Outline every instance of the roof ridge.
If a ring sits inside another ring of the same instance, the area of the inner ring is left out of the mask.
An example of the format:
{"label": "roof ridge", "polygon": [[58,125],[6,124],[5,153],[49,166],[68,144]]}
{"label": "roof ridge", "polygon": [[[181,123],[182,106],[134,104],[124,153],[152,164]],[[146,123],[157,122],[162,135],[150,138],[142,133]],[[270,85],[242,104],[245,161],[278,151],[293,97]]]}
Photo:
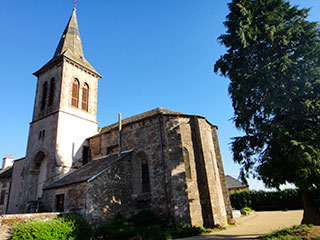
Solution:
{"label": "roof ridge", "polygon": [[[153,109],[136,115],[123,119],[122,122],[123,125],[133,122],[139,121],[143,119],[155,116],[160,114],[165,115],[172,115],[191,116],[196,116],[194,115],[185,114],[183,113],[174,111],[161,107],[160,107]],[[118,123],[116,122],[101,129],[100,133],[103,133],[109,130],[110,129],[116,128]]]}

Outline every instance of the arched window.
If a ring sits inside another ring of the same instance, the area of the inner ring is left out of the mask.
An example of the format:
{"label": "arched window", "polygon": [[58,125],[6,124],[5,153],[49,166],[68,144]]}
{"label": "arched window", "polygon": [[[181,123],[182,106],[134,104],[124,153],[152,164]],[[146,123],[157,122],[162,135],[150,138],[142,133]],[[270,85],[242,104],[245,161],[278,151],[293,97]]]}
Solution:
{"label": "arched window", "polygon": [[183,157],[185,165],[185,171],[186,179],[192,179],[191,175],[191,171],[190,162],[188,150],[184,147],[183,148]]}
{"label": "arched window", "polygon": [[47,95],[48,87],[48,83],[46,82],[43,84],[42,91],[41,104],[40,109],[41,111],[45,109]]}
{"label": "arched window", "polygon": [[147,162],[143,162],[142,164],[141,162],[141,173],[142,187],[142,191],[143,193],[150,192],[150,187],[149,170],[148,164]]}
{"label": "arched window", "polygon": [[79,97],[79,81],[76,79],[74,79],[72,87],[72,98],[71,105],[74,107],[78,107]]}
{"label": "arched window", "polygon": [[88,111],[89,97],[89,88],[88,84],[85,83],[82,89],[82,109],[86,111]]}
{"label": "arched window", "polygon": [[52,106],[54,98],[55,86],[55,80],[53,77],[50,82],[49,98],[48,105],[48,106]]}
{"label": "arched window", "polygon": [[140,152],[136,155],[138,156],[138,161],[140,164],[140,170],[141,176],[140,174],[142,186],[141,191],[142,193],[146,193],[150,192],[150,184],[149,171],[149,167],[146,154],[144,152]]}

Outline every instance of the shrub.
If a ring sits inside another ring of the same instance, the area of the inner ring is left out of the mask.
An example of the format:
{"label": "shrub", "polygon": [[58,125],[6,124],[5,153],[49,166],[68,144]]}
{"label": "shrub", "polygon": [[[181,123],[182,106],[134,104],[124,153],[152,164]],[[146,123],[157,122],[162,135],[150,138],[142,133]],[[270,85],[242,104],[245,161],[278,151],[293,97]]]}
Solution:
{"label": "shrub", "polygon": [[171,233],[172,238],[182,238],[191,236],[195,236],[200,234],[204,232],[204,228],[192,226],[186,225],[174,225],[169,229],[170,235]]}
{"label": "shrub", "polygon": [[245,208],[240,209],[247,212],[253,212],[255,210],[252,210],[252,209],[248,207],[243,207]]}
{"label": "shrub", "polygon": [[88,223],[85,218],[84,218],[81,216],[73,214],[66,214],[68,215],[64,215],[62,218],[67,221],[73,222],[75,228],[73,233],[76,239],[77,240],[88,240],[92,236],[93,232],[92,228]]}
{"label": "shrub", "polygon": [[148,226],[144,226],[140,228],[138,228],[138,235],[144,240],[162,240],[171,239],[171,234],[165,229],[164,229],[159,225],[152,225]]}
{"label": "shrub", "polygon": [[130,222],[120,215],[115,216],[117,217],[110,223],[107,223],[98,228],[96,232],[96,236],[98,239],[119,240],[125,240],[130,239],[137,235],[137,230],[133,222]]}
{"label": "shrub", "polygon": [[198,235],[205,232],[212,231],[205,228],[185,225],[178,225],[173,223],[169,220],[165,222],[161,220],[159,216],[148,210],[144,210],[127,220],[120,215],[119,215],[110,223],[105,224],[97,229],[95,235],[96,239],[120,240],[124,240],[136,238],[146,240],[164,240],[173,238],[177,238],[193,236]]}
{"label": "shrub", "polygon": [[72,240],[76,239],[74,233],[75,227],[73,221],[68,221],[62,218],[58,219],[54,219],[46,221],[36,220],[38,221],[31,221],[23,223],[18,224],[13,227],[11,231],[11,239],[14,240],[22,240],[20,239],[29,240],[35,239],[40,240]]}
{"label": "shrub", "polygon": [[64,215],[64,216],[44,221],[45,220],[37,220],[20,223],[14,225],[11,231],[11,239],[14,240],[23,239],[30,240],[34,239],[41,240],[59,239],[60,240],[88,240],[92,235],[92,230],[90,226],[85,219],[79,216],[75,215]]}
{"label": "shrub", "polygon": [[156,225],[160,225],[162,226],[164,224],[160,217],[154,213],[150,210],[143,210],[138,213],[130,218],[130,222],[131,221],[137,226],[145,226]]}
{"label": "shrub", "polygon": [[268,192],[264,191],[255,191],[253,190],[249,191],[237,192],[230,194],[230,198],[232,207],[237,209],[241,209],[247,207],[256,210],[276,210],[293,209],[297,209],[302,208],[302,203],[301,198],[297,189],[288,189],[281,191],[272,191]]}

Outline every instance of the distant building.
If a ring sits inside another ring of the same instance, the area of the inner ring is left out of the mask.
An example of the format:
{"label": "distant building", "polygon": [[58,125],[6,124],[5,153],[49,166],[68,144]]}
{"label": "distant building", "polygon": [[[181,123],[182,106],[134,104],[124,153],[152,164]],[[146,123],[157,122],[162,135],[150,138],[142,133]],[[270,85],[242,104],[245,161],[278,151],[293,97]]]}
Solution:
{"label": "distant building", "polygon": [[13,159],[10,154],[5,156],[7,157],[3,158],[2,167],[0,171],[0,214],[2,214],[6,213],[8,204],[9,194],[10,187],[12,174],[12,170]]}
{"label": "distant building", "polygon": [[226,182],[229,194],[230,193],[232,193],[236,191],[242,191],[249,190],[249,185],[247,185],[236,179],[228,175],[226,175]]}
{"label": "distant building", "polygon": [[[14,163],[11,189],[8,209],[7,213],[18,213],[54,211],[80,213],[93,223],[100,223],[112,219],[118,212],[127,217],[143,209],[150,209],[164,217],[171,217],[179,224],[204,225],[210,227],[217,225],[226,226],[228,222],[232,222],[232,211],[227,189],[217,134],[217,127],[201,116],[184,114],[162,108],[158,108],[123,120],[121,122],[99,129],[97,122],[97,102],[98,80],[102,77],[86,60],[83,53],[75,9],[63,33],[53,58],[34,74],[37,78],[37,87],[32,121],[30,127],[26,157]],[[116,104],[116,100],[109,104]]]}

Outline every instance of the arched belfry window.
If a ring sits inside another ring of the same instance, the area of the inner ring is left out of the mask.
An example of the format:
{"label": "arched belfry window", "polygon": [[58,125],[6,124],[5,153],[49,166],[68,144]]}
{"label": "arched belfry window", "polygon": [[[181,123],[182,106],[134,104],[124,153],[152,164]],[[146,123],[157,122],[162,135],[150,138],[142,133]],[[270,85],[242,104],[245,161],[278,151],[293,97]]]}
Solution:
{"label": "arched belfry window", "polygon": [[88,84],[85,83],[82,89],[82,109],[86,111],[88,111],[89,97],[89,88]]}
{"label": "arched belfry window", "polygon": [[40,109],[41,111],[45,109],[47,94],[48,88],[48,84],[49,83],[45,82],[42,87],[42,90],[41,103]]}
{"label": "arched belfry window", "polygon": [[71,105],[74,107],[78,107],[79,99],[79,81],[76,79],[73,80],[72,91],[72,98]]}
{"label": "arched belfry window", "polygon": [[191,170],[190,163],[189,154],[188,150],[184,147],[183,148],[183,157],[185,165],[185,171],[186,179],[192,179],[191,174]]}
{"label": "arched belfry window", "polygon": [[53,77],[50,82],[49,98],[48,105],[48,106],[52,106],[54,98],[55,86],[55,80]]}

